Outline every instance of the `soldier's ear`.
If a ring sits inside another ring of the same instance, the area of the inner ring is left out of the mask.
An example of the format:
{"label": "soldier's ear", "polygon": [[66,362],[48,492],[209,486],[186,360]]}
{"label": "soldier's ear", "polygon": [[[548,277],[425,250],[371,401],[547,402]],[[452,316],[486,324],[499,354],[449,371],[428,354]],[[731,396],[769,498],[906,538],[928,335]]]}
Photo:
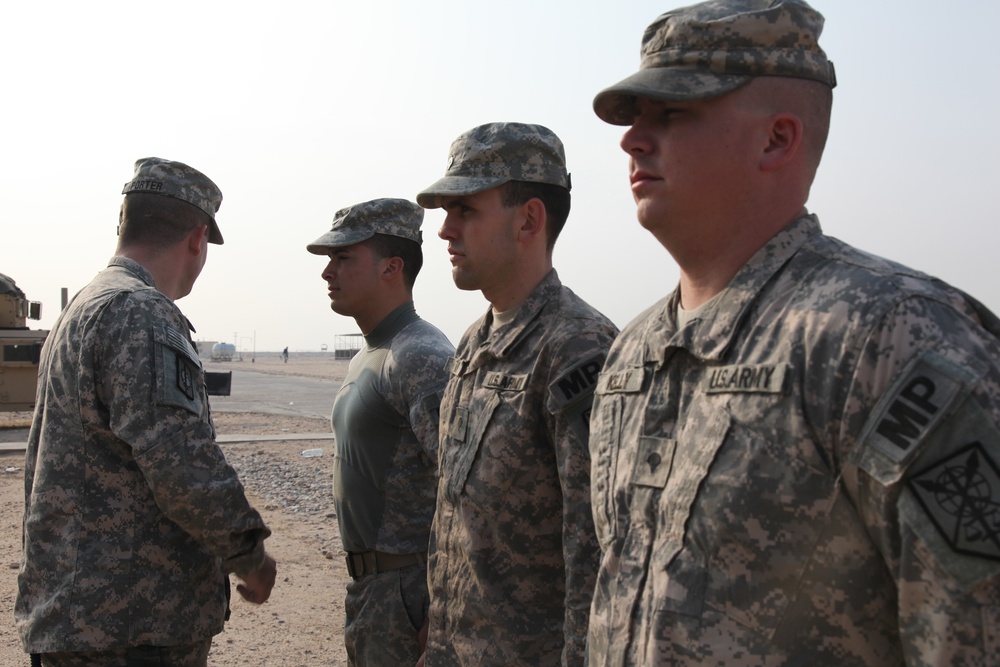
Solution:
{"label": "soldier's ear", "polygon": [[770,124],[768,129],[767,142],[760,156],[760,168],[764,171],[774,171],[792,162],[803,148],[804,130],[803,121],[795,114],[788,112],[783,112],[774,115],[769,120]]}
{"label": "soldier's ear", "polygon": [[389,278],[397,274],[401,274],[403,269],[404,264],[403,259],[397,256],[395,257],[390,257],[382,259],[385,263],[382,272],[383,277]]}
{"label": "soldier's ear", "polygon": [[544,204],[539,198],[531,198],[519,207],[521,214],[518,219],[518,240],[524,243],[529,243],[540,236],[544,241],[544,231],[546,226],[547,212]]}
{"label": "soldier's ear", "polygon": [[187,239],[188,248],[194,256],[202,254],[203,242],[209,232],[209,227],[206,225],[198,225],[189,232]]}

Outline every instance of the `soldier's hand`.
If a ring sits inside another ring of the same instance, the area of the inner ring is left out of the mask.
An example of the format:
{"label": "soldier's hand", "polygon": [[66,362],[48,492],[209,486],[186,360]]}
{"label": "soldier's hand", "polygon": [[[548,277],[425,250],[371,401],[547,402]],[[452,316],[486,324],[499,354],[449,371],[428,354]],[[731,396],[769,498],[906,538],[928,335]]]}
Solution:
{"label": "soldier's hand", "polygon": [[265,556],[265,560],[261,567],[244,578],[243,583],[237,585],[237,590],[244,599],[252,603],[261,604],[268,600],[276,578],[276,561],[269,556]]}

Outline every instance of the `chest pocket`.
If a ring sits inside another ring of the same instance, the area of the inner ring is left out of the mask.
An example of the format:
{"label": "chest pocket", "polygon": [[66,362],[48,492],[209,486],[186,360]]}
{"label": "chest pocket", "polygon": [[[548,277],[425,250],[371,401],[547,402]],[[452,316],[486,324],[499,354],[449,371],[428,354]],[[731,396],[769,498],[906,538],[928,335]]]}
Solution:
{"label": "chest pocket", "polygon": [[168,327],[155,327],[153,333],[155,346],[156,400],[158,404],[182,408],[197,415],[201,415],[203,404],[204,380],[202,365],[190,343],[185,336],[176,330]]}
{"label": "chest pocket", "polygon": [[480,448],[484,434],[497,408],[502,403],[498,392],[490,392],[484,401],[475,395],[474,400],[456,408],[447,433],[447,445],[441,453],[441,473],[445,481],[445,494],[452,503],[457,503],[462,493]]}
{"label": "chest pocket", "polygon": [[[628,459],[628,453],[622,453],[623,431],[636,425],[626,423],[626,417],[630,414],[641,414],[642,408],[638,403],[645,373],[640,366],[613,373],[601,373],[595,393],[590,429],[591,483],[595,529],[602,549],[606,549],[617,539],[623,541],[627,519],[619,520],[620,515],[627,514],[631,504],[632,488],[626,471],[619,471],[619,458]],[[669,466],[665,466],[660,475],[669,470]]]}
{"label": "chest pocket", "polygon": [[752,631],[771,638],[793,600],[825,525],[837,492],[832,476],[796,458],[791,452],[757,434],[717,408],[709,418],[712,426],[706,430],[706,422],[693,428],[702,439],[687,442],[683,433],[677,444],[671,475],[660,501],[662,525],[658,527],[653,562],[665,566],[665,575],[654,576],[654,593],[659,611],[700,616],[704,606],[725,614]]}

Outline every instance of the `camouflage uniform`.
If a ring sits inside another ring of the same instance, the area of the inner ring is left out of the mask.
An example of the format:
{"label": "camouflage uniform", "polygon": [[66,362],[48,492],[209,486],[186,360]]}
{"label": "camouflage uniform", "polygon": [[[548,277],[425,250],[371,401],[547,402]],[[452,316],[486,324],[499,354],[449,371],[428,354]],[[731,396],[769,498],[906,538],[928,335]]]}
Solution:
{"label": "camouflage uniform", "polygon": [[675,324],[677,292],[637,317],[615,342],[596,389],[591,436],[595,522],[603,553],[588,639],[590,665],[838,665],[1000,665],[1000,525],[996,509],[1000,496],[1000,321],[968,296],[920,273],[861,252],[822,234],[817,219],[806,215],[775,236],[691,322],[679,329]]}
{"label": "camouflage uniform", "polygon": [[425,619],[428,605],[426,551],[435,502],[439,404],[447,376],[445,364],[455,350],[444,334],[417,316],[412,301],[401,305],[365,336],[366,347],[355,356],[335,402],[332,417],[337,446],[334,464],[334,496],[344,550],[354,554],[372,552],[413,556],[410,566],[367,574],[348,584],[345,638],[351,664],[414,665],[419,657],[417,634]]}
{"label": "camouflage uniform", "polygon": [[227,610],[228,572],[246,575],[260,567],[265,558],[263,541],[270,533],[257,512],[248,504],[238,477],[216,445],[201,365],[189,334],[190,325],[172,301],[155,289],[152,275],[137,262],[117,256],[74,299],[56,323],[44,346],[35,413],[26,453],[23,550],[15,615],[25,650],[34,653],[114,649],[144,645],[166,646],[196,642],[221,632]]}
{"label": "camouflage uniform", "polygon": [[441,406],[442,430],[438,500],[430,546],[431,621],[426,650],[427,667],[450,665],[582,665],[587,619],[598,554],[591,517],[587,432],[593,386],[616,330],[613,324],[565,287],[553,270],[520,306],[513,320],[490,333],[491,313],[468,329],[450,366],[451,377]]}
{"label": "camouflage uniform", "polygon": [[[332,410],[332,424],[336,439],[333,486],[337,516],[352,582],[348,584],[345,605],[345,641],[350,665],[413,665],[419,658],[418,632],[425,622],[428,604],[426,551],[435,503],[439,408],[442,392],[447,380],[446,363],[455,349],[442,332],[418,316],[412,301],[403,302],[364,335],[366,346],[353,358]],[[328,255],[337,248],[363,242],[378,234],[397,237],[420,244],[423,209],[408,200],[387,198],[368,201],[337,211],[332,228],[306,248],[313,254]]]}
{"label": "camouflage uniform", "polygon": [[[627,327],[612,350],[596,391],[591,434],[595,521],[603,552],[588,638],[590,665],[830,665],[1000,665],[1000,522],[995,508],[1000,497],[1000,321],[967,295],[927,276],[854,249],[822,234],[817,219],[803,214],[768,239],[714,298],[679,318],[679,291],[652,307]],[[829,89],[835,85],[834,69],[817,43],[824,19],[802,0],[711,0],[659,16],[643,36],[641,71],[596,95],[595,112],[608,123],[630,125],[647,115],[636,99],[689,102],[711,100],[765,75],[809,80],[787,88],[791,113],[802,113],[804,137],[823,131]],[[810,183],[815,155],[805,148],[784,153],[790,159],[758,181],[792,188]],[[727,207],[731,229],[765,199],[750,196]],[[805,189],[775,200],[775,211],[802,206]],[[623,143],[635,168],[650,155],[634,143]],[[774,214],[756,222],[769,228],[785,222]],[[718,184],[720,199],[744,184]],[[651,133],[659,142],[670,129],[669,121]]]}

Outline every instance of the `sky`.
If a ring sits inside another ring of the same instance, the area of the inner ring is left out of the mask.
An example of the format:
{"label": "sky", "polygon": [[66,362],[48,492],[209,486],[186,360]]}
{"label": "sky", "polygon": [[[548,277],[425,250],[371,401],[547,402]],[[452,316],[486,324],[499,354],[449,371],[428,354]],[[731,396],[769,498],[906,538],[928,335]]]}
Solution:
{"label": "sky", "polygon": [[[208,263],[191,294],[177,302],[196,328],[195,340],[222,340],[244,351],[319,351],[358,331],[354,321],[331,312],[322,273],[326,258],[306,253],[305,246],[329,229],[337,209],[377,197],[413,197],[444,174],[450,142],[475,125],[499,120],[545,124],[563,139],[573,182],[573,208],[553,258],[562,281],[621,327],[676,286],[679,274],[673,260],[637,222],[628,183],[626,154],[617,146],[623,129],[600,122],[591,109],[595,93],[637,71],[642,32],[657,16],[682,2],[568,0],[284,1],[179,0],[169,3],[51,1],[5,3],[0,22],[0,270],[43,307],[42,329],[51,327],[59,313],[61,287],[75,294],[113,256],[121,189],[138,157],[156,156],[185,162],[209,175],[225,194],[217,220],[227,242],[209,249]],[[1000,3],[993,0],[822,0],[815,0],[827,23],[819,42],[835,65],[838,77],[830,138],[808,205],[831,236],[938,276],[1000,311],[1000,213],[992,197],[1000,188],[1000,75],[995,54]],[[465,329],[489,307],[480,294],[454,288],[445,243],[436,236],[444,214],[429,209],[423,225],[425,263],[414,290],[417,311],[457,343]]]}

